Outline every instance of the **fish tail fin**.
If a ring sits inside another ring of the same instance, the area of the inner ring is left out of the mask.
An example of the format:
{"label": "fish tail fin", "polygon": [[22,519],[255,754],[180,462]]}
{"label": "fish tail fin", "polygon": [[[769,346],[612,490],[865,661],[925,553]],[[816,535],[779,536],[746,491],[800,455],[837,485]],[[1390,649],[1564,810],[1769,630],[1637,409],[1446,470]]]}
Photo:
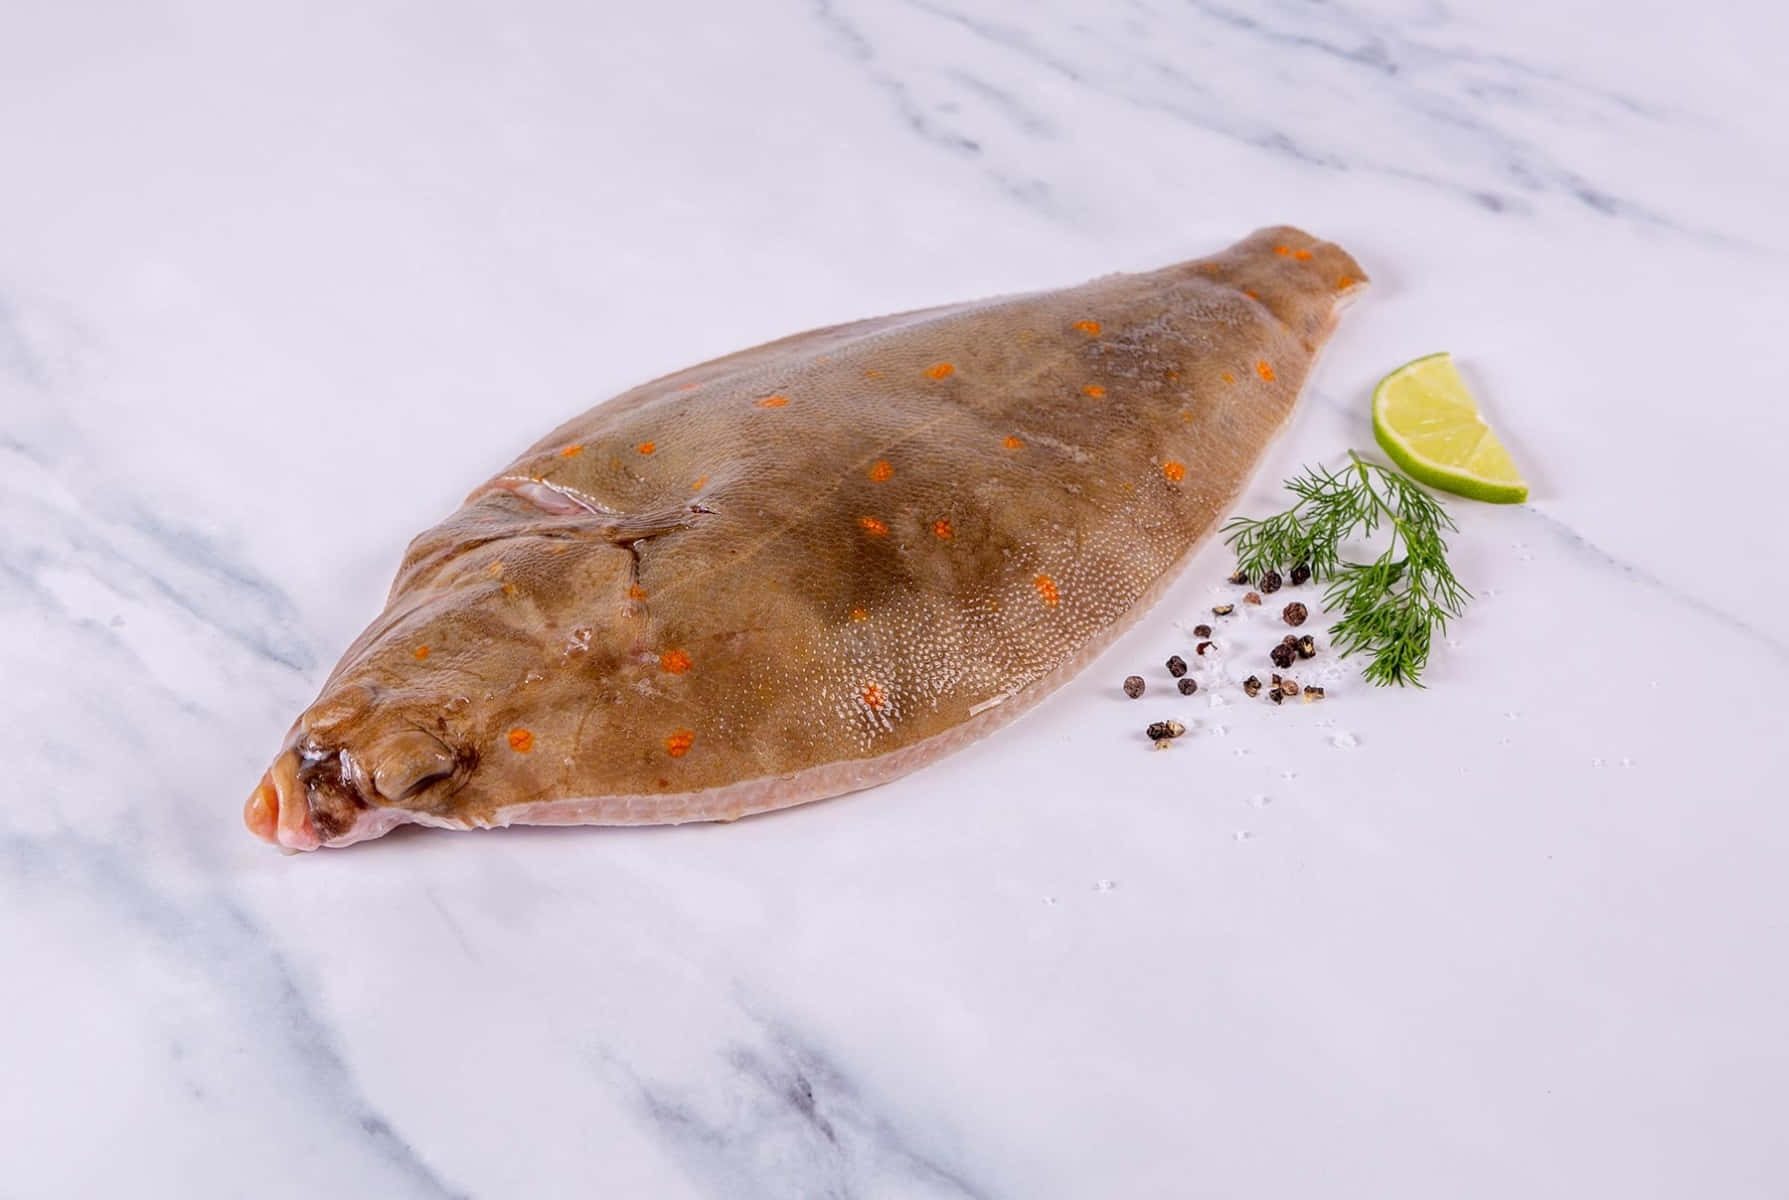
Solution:
{"label": "fish tail fin", "polygon": [[1187,264],[1184,269],[1233,288],[1264,305],[1289,327],[1302,332],[1308,342],[1322,339],[1340,308],[1353,300],[1368,285],[1368,276],[1353,256],[1336,244],[1321,240],[1293,226],[1263,227],[1219,253]]}

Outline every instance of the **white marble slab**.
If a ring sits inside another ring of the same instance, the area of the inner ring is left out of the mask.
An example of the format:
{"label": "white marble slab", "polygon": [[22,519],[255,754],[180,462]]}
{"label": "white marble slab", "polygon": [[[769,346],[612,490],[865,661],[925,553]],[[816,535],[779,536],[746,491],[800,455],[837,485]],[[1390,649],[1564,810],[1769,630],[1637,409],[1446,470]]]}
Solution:
{"label": "white marble slab", "polygon": [[[1784,15],[1758,0],[1664,12],[1599,0],[1504,5],[816,0],[789,4],[323,6],[153,2],[15,7],[0,18],[0,1135],[0,1196],[860,1196],[1773,1197],[1789,1188],[1789,922],[1783,456],[1789,437]],[[1151,702],[1193,726],[1173,753],[1145,753],[1116,681],[1176,650],[1227,564],[1212,547],[1160,608],[1081,679],[1002,735],[887,788],[730,827],[397,836],[347,852],[283,859],[242,832],[238,808],[289,721],[381,599],[403,543],[511,453],[567,414],[643,378],[739,346],[837,319],[1159,265],[1282,220],[1344,243],[1374,273],[1248,503],[1262,509],[1290,470],[1370,443],[1365,396],[1384,369],[1435,348],[1454,349],[1536,485],[1521,509],[1460,506],[1459,567],[1479,597],[1418,692],[1374,692],[1342,676],[1323,707]]]}

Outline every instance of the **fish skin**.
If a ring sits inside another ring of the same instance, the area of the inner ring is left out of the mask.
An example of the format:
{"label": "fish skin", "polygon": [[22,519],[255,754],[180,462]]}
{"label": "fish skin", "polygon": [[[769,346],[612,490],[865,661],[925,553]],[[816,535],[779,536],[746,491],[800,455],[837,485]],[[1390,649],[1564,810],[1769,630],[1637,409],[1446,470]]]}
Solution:
{"label": "fish skin", "polygon": [[1006,722],[1065,681],[1146,610],[1229,507],[1287,417],[1339,308],[1367,279],[1344,250],[1289,227],[1272,227],[1208,258],[1055,291],[946,306],[810,331],[690,368],[625,392],[554,429],[409,546],[383,613],[351,646],[247,803],[249,828],[289,850],[348,845],[407,822],[460,829],[522,823],[629,824],[731,819],[892,779]]}

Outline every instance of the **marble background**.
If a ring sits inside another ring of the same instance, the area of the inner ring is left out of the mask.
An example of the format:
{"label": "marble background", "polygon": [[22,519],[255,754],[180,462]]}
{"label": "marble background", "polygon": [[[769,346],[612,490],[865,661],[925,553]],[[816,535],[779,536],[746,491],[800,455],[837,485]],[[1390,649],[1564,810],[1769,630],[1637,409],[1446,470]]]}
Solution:
{"label": "marble background", "polygon": [[[1596,0],[1468,6],[1428,0],[1066,3],[986,0],[332,5],[156,0],[0,9],[0,1150],[0,1196],[1304,1197],[1770,1197],[1789,1192],[1789,847],[1783,450],[1789,444],[1785,16],[1757,0],[1673,8]],[[1459,506],[1458,566],[1479,598],[1435,660],[1427,691],[1375,692],[1342,675],[1321,707],[1149,699],[1193,728],[1171,754],[1146,753],[1116,681],[1178,649],[1227,565],[1212,547],[1142,625],[1076,682],[1005,733],[887,788],[729,827],[399,835],[349,851],[285,859],[243,832],[238,811],[289,722],[381,599],[404,542],[564,415],[651,375],[801,327],[1166,263],[1282,220],[1343,243],[1373,274],[1247,502],[1261,511],[1289,471],[1369,444],[1368,389],[1394,363],[1452,348],[1536,486],[1522,508]]]}

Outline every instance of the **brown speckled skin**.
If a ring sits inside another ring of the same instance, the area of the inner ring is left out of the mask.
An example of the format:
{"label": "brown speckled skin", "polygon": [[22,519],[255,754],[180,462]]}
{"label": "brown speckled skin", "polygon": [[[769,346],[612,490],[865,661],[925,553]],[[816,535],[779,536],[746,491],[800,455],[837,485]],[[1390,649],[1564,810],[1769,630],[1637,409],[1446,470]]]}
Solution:
{"label": "brown speckled skin", "polygon": [[460,827],[527,821],[617,823],[728,818],[838,792],[894,775],[1015,714],[1125,627],[1223,514],[1289,413],[1339,303],[1365,281],[1343,250],[1285,227],[1263,230],[1215,257],[1053,292],[950,306],[809,332],[652,381],[593,409],[550,433],[411,546],[382,615],[347,652],[271,772],[283,845],[347,844],[409,820]]}

